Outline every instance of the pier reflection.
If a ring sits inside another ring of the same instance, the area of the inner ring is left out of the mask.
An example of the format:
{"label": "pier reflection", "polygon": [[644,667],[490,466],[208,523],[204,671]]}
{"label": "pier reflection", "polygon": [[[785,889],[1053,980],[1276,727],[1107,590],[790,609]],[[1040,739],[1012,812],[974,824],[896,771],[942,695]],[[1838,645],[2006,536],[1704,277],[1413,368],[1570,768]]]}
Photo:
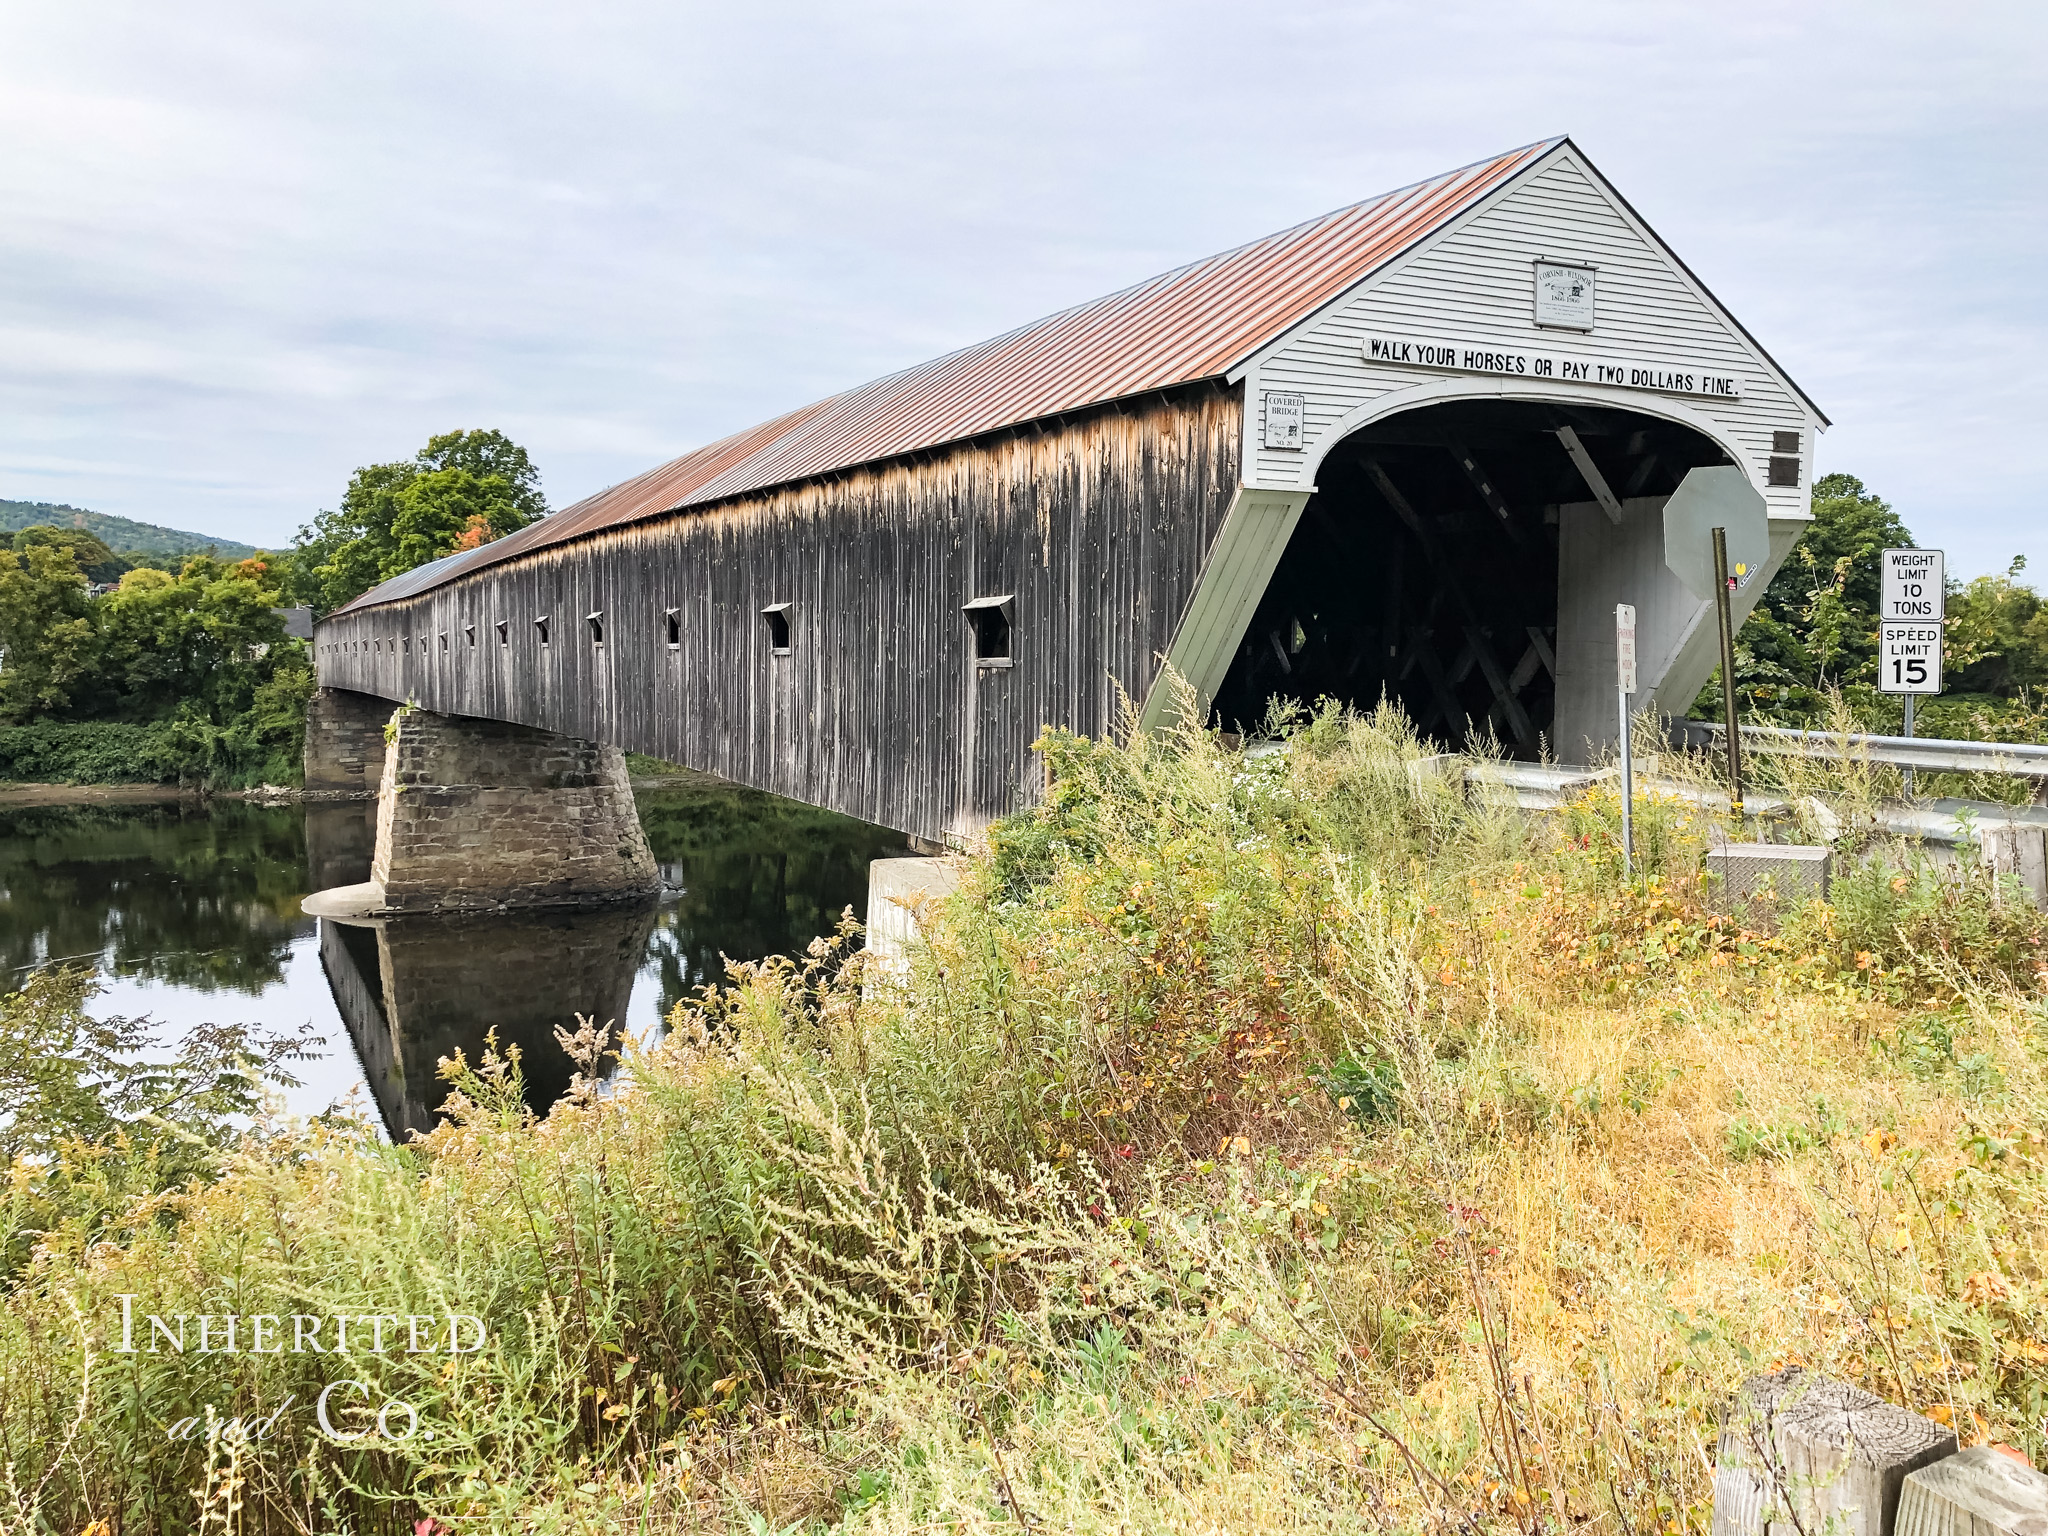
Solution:
{"label": "pier reflection", "polygon": [[320,921],[320,956],[338,1011],[357,1048],[367,1085],[394,1140],[432,1129],[451,1087],[438,1073],[438,1062],[461,1051],[473,1064],[493,1031],[500,1051],[519,1050],[528,1106],[542,1114],[567,1090],[572,1066],[555,1041],[556,1028],[574,1028],[579,1012],[602,1024],[625,1021],[634,981],[656,922],[656,909],[645,907],[479,917],[416,917],[357,923]]}

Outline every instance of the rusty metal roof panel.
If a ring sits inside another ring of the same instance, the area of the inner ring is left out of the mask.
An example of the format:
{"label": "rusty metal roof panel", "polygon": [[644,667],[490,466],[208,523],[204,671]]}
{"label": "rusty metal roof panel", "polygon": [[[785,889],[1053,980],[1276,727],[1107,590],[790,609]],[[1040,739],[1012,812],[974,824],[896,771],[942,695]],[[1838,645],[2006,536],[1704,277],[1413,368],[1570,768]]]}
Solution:
{"label": "rusty metal roof panel", "polygon": [[1344,209],[1026,325],[1001,336],[842,393],[684,455],[498,541],[432,563],[380,585],[340,611],[401,599],[525,552],[637,520],[913,453],[1042,418],[1226,374],[1231,368],[1564,143],[1561,138],[1539,142]]}

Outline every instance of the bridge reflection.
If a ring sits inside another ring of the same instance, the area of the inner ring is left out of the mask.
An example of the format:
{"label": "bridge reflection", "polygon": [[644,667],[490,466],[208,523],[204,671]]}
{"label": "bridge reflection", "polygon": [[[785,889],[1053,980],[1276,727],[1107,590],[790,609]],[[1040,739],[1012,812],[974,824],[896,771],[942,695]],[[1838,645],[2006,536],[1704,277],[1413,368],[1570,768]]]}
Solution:
{"label": "bridge reflection", "polygon": [[438,1074],[438,1062],[461,1051],[473,1064],[492,1031],[501,1051],[519,1050],[528,1106],[543,1113],[567,1090],[572,1065],[554,1041],[557,1027],[573,1028],[578,1012],[603,1023],[622,1022],[657,916],[653,906],[471,918],[421,917],[354,923],[321,920],[320,957],[339,1012],[357,1047],[372,1096],[394,1140],[432,1129],[451,1088]]}
{"label": "bridge reflection", "polygon": [[[502,1048],[519,1047],[530,1107],[544,1113],[563,1093],[573,1069],[552,1036],[557,1027],[573,1028],[577,1012],[625,1026],[648,1031],[678,999],[723,976],[726,960],[801,953],[815,936],[833,931],[844,908],[864,909],[869,861],[905,852],[900,835],[750,791],[701,785],[642,794],[638,810],[671,898],[656,906],[490,915],[404,917],[357,923],[320,922],[319,955],[337,1011],[356,1047],[373,1098],[394,1140],[432,1127],[449,1090],[436,1074],[439,1060],[460,1050],[474,1063],[493,1028]],[[344,802],[305,806],[306,890],[322,890],[366,881],[374,848],[375,804]],[[643,996],[633,1004],[635,979],[645,976]]]}

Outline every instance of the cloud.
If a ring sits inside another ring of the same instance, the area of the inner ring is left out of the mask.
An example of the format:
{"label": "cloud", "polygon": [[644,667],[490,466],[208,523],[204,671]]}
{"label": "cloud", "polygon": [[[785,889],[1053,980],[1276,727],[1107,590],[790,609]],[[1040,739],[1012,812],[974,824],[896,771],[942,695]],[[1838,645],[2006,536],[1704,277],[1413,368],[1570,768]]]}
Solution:
{"label": "cloud", "polygon": [[0,17],[0,496],[50,498],[271,543],[335,498],[355,465],[410,454],[432,431],[497,424],[527,443],[559,505],[748,423],[1354,200],[1552,132],[1568,131],[1837,420],[1820,461],[1860,473],[1966,573],[2026,552],[2048,569],[2029,460],[2048,314],[2041,294],[2044,19],[2037,7],[1733,3],[1102,4],[360,5],[308,10],[202,0],[177,8],[78,2]]}

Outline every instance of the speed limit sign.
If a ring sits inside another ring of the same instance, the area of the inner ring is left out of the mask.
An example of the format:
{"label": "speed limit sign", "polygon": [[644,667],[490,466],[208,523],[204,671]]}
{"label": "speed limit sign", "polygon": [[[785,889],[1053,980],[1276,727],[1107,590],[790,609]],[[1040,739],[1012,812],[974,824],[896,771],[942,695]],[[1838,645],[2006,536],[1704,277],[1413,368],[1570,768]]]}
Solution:
{"label": "speed limit sign", "polygon": [[1942,690],[1942,642],[1943,626],[1939,620],[1932,622],[1881,622],[1879,640],[1880,692],[1892,694],[1939,694]]}

